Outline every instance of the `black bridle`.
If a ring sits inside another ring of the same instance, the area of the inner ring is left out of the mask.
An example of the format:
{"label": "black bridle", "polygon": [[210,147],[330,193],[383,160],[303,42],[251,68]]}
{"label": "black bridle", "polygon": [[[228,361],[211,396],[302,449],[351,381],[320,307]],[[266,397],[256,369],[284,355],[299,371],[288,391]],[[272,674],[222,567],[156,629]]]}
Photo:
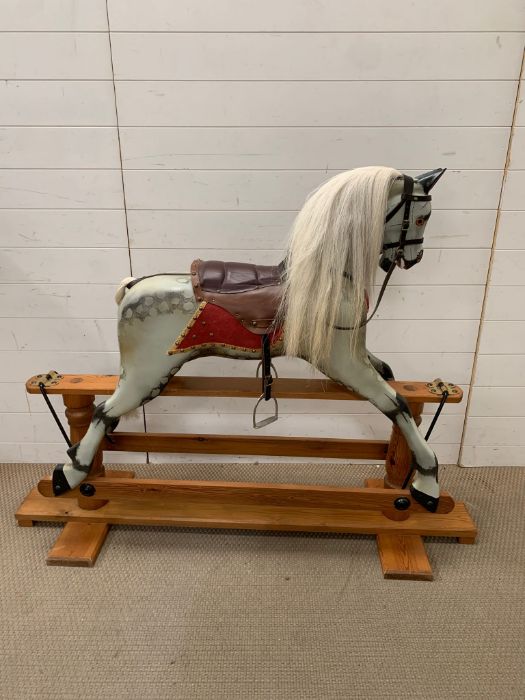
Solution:
{"label": "black bridle", "polygon": [[430,201],[432,196],[428,194],[418,195],[413,195],[414,179],[407,175],[403,175],[404,185],[400,201],[386,216],[385,223],[388,223],[400,210],[404,206],[404,212],[400,238],[397,242],[387,243],[383,244],[382,252],[388,249],[397,248],[394,262],[404,257],[404,245],[423,244],[423,238],[413,239],[406,241],[406,236],[410,226],[410,211],[412,203],[418,201]]}
{"label": "black bridle", "polygon": [[[386,216],[385,223],[388,223],[404,206],[403,218],[400,236],[397,242],[387,243],[383,243],[382,253],[390,249],[396,248],[394,257],[389,265],[384,266],[383,262],[388,262],[385,258],[380,264],[381,268],[387,273],[384,280],[375,306],[370,316],[358,326],[359,328],[365,326],[375,315],[379,306],[391,276],[399,260],[404,260],[404,251],[405,245],[423,244],[423,238],[411,239],[407,241],[406,238],[410,225],[410,214],[412,203],[418,201],[430,201],[432,196],[428,194],[418,195],[413,195],[414,185],[414,179],[410,176],[403,174],[403,190],[400,201]],[[352,330],[357,327],[349,327],[335,325],[336,330]],[[418,262],[422,256],[422,250],[421,253],[415,262]],[[343,272],[344,276],[349,278],[350,274]]]}

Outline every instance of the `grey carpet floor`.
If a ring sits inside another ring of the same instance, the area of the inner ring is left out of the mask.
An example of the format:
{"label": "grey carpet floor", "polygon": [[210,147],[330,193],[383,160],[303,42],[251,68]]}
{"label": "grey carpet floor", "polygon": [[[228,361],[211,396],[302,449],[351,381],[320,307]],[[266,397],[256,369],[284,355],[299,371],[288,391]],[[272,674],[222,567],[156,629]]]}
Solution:
{"label": "grey carpet floor", "polygon": [[[43,699],[255,699],[416,698],[420,700],[459,698],[525,698],[524,532],[525,469],[442,469],[442,484],[460,500],[465,500],[480,530],[479,542],[473,546],[429,539],[427,548],[435,572],[435,582],[407,582],[382,580],[373,537],[133,527],[113,527],[94,569],[46,567],[44,557],[59,532],[59,526],[42,524],[31,528],[17,528],[13,515],[24,495],[49,469],[42,465],[0,464],[1,541],[0,604],[0,695],[9,700]],[[380,476],[378,468],[360,465],[273,465],[214,464],[208,465],[148,465],[137,468],[137,474],[150,477],[272,481],[358,485],[365,476]]]}

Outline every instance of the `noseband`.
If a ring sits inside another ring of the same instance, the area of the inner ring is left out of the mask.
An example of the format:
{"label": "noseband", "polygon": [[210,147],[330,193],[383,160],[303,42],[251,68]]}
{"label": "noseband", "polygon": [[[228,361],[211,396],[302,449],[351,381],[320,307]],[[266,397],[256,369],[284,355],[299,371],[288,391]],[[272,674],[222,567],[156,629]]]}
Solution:
{"label": "noseband", "polygon": [[[397,242],[388,243],[384,243],[382,249],[382,253],[389,249],[396,248],[394,257],[390,264],[386,269],[381,265],[382,269],[387,273],[382,286],[375,306],[370,316],[357,327],[363,327],[374,317],[380,304],[389,281],[398,261],[404,259],[404,251],[405,245],[423,244],[423,238],[411,239],[407,241],[406,238],[410,225],[410,214],[412,203],[418,201],[430,201],[432,196],[428,194],[420,195],[413,195],[414,183],[414,179],[410,176],[403,174],[403,190],[400,201],[386,216],[385,223],[389,222],[401,209],[404,206],[403,218],[400,237]],[[356,327],[348,327],[335,325],[334,328],[341,330],[352,330]],[[344,276],[349,278],[350,274],[343,272]],[[419,260],[422,256],[422,250],[419,258]]]}

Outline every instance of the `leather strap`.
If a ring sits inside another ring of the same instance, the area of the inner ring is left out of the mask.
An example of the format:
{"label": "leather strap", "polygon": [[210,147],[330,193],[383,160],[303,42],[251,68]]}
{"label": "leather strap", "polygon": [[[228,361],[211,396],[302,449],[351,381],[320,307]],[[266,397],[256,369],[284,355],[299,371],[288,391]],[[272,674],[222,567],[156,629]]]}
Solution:
{"label": "leather strap", "polygon": [[[358,326],[343,326],[335,325],[334,328],[338,330],[353,330],[367,325],[374,317],[378,309],[390,279],[398,261],[403,258],[404,252],[404,247],[407,243],[406,238],[410,225],[410,210],[411,206],[414,201],[431,201],[431,195],[413,195],[414,180],[411,176],[403,175],[403,190],[400,201],[386,216],[385,223],[389,222],[404,205],[403,219],[400,238],[396,243],[383,244],[383,250],[391,248],[396,248],[396,252],[391,264],[387,272],[380,291],[377,301],[373,310],[369,317]],[[423,238],[410,240],[409,244],[423,243]],[[350,277],[345,271],[344,276]]]}
{"label": "leather strap", "polygon": [[271,361],[270,338],[268,334],[264,334],[261,339],[262,361],[262,395],[264,395],[264,400],[267,401],[271,399],[272,395],[272,390],[273,378],[271,372]]}

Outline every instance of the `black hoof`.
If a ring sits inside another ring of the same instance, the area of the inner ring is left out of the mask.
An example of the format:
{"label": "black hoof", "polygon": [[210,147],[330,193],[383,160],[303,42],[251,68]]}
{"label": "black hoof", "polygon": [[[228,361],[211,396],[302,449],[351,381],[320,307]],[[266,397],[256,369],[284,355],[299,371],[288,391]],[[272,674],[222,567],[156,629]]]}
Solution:
{"label": "black hoof", "polygon": [[439,498],[433,497],[418,490],[411,486],[410,491],[413,498],[428,511],[433,513],[437,510],[439,503]]}
{"label": "black hoof", "polygon": [[59,496],[65,493],[71,489],[71,488],[63,472],[64,464],[57,464],[54,469],[52,477],[52,483],[53,493],[55,496]]}

